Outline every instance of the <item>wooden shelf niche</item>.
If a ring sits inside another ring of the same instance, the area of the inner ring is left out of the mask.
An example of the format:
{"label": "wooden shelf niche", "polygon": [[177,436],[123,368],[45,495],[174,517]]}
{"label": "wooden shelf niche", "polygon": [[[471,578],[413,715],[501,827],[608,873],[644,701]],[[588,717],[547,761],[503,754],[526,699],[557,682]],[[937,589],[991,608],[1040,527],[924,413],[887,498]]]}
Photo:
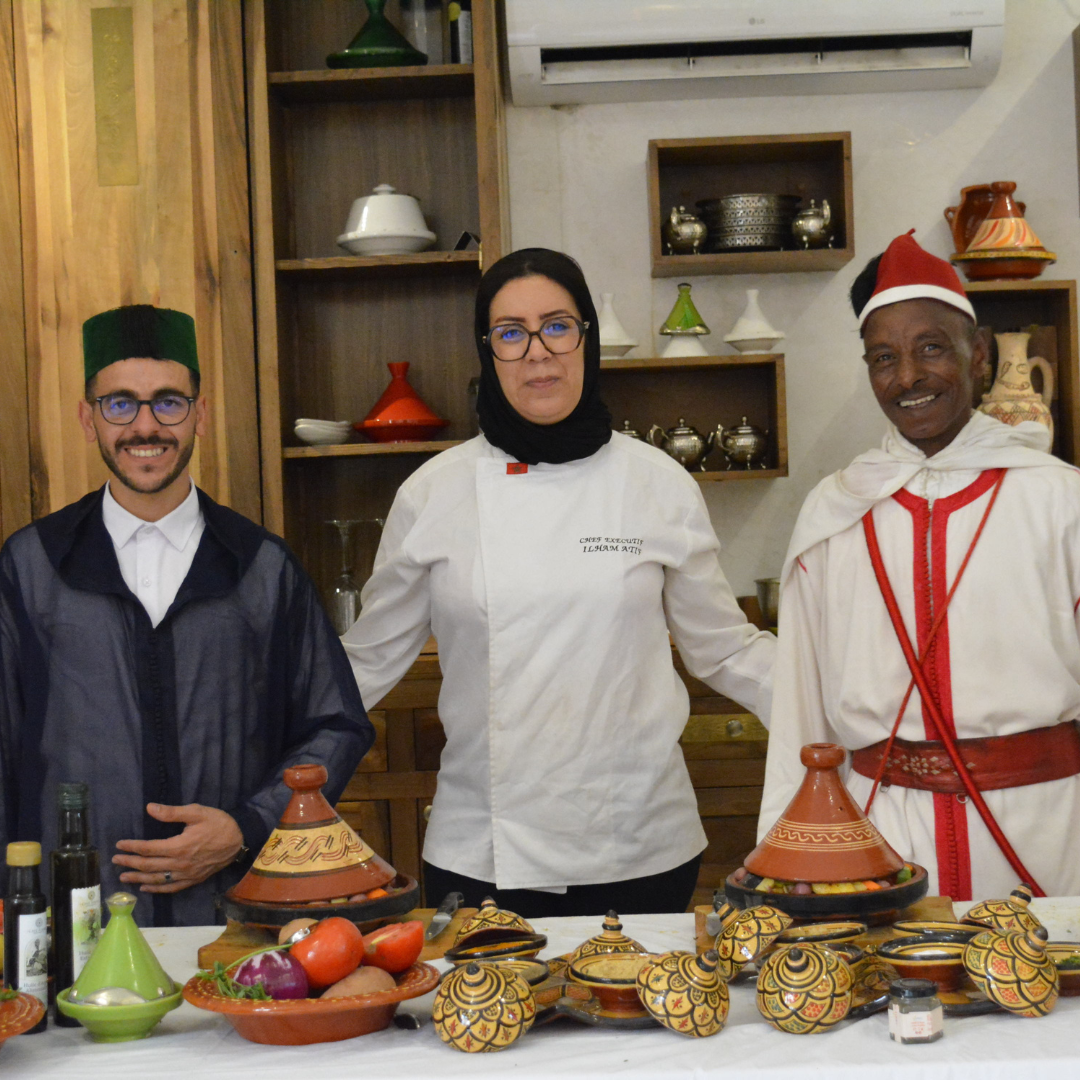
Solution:
{"label": "wooden shelf niche", "polygon": [[[265,525],[284,535],[320,588],[328,589],[339,570],[338,538],[326,519],[385,517],[397,488],[427,457],[475,433],[467,385],[479,369],[473,337],[473,302],[483,263],[499,258],[507,232],[502,92],[497,62],[496,0],[474,3],[474,64],[329,71],[324,58],[349,42],[368,16],[364,0],[245,0],[259,369],[260,425]],[[294,420],[300,417],[357,421],[367,414],[390,381],[388,362],[409,361],[408,380],[433,411],[450,422],[434,442],[385,446],[358,442],[336,447],[304,447],[293,433]],[[435,249],[410,255],[351,256],[337,246],[352,204],[382,182],[417,198],[436,240]],[[357,528],[354,567],[361,582],[369,570],[378,540],[377,526]],[[483,253],[450,251],[464,230],[481,236]],[[399,14],[393,0],[386,11],[392,21]]]}
{"label": "wooden shelf niche", "polygon": [[[1080,357],[1078,349],[1076,282],[1072,280],[1040,280],[1006,280],[967,283],[965,289],[976,311],[980,326],[989,327],[992,332],[1031,331],[1028,349],[1029,356],[1041,356],[1049,362],[1055,374],[1055,395],[1051,407],[1055,431],[1052,453],[1073,464],[1080,464]],[[996,343],[991,341],[992,373],[996,375],[997,359]]]}
{"label": "wooden shelf niche", "polygon": [[737,355],[603,360],[601,365],[600,384],[602,396],[612,412],[613,426],[621,429],[624,419],[645,436],[654,423],[666,430],[683,419],[705,435],[721,424],[726,428],[739,425],[745,415],[749,423],[768,432],[769,443],[763,468],[727,467],[723,453],[714,449],[706,459],[707,470],[691,473],[700,483],[773,478],[788,476],[784,358],[782,354],[735,354]]}
{"label": "wooden shelf niche", "polygon": [[[850,132],[831,133],[651,140],[648,149],[648,196],[653,277],[838,270],[855,256]],[[695,212],[698,200],[740,193],[790,194],[802,197],[801,209],[809,206],[810,199],[829,201],[832,218],[833,249],[725,252],[684,255],[663,255],[661,228],[673,205]]]}

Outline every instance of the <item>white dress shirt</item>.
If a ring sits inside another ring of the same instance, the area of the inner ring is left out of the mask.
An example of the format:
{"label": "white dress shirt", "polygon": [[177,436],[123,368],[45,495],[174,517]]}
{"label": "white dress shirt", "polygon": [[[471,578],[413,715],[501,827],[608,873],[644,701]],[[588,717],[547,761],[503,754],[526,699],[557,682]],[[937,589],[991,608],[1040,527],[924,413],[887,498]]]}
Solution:
{"label": "white dress shirt", "polygon": [[147,522],[124,509],[112,496],[110,486],[106,484],[102,509],[104,522],[113,542],[123,580],[145,608],[154,627],[159,624],[173,602],[190,568],[205,527],[205,521],[193,482],[188,495],[176,509],[155,522]]}

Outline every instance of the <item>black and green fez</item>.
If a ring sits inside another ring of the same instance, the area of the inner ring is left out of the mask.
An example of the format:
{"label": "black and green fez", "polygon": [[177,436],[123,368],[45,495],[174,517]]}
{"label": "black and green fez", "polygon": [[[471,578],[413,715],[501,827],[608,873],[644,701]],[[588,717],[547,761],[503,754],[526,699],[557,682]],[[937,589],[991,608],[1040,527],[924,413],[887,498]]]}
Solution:
{"label": "black and green fez", "polygon": [[179,311],[142,304],[123,306],[94,316],[83,323],[84,379],[88,381],[104,368],[117,361],[134,358],[147,358],[176,361],[198,374],[199,370],[194,320],[191,316]]}

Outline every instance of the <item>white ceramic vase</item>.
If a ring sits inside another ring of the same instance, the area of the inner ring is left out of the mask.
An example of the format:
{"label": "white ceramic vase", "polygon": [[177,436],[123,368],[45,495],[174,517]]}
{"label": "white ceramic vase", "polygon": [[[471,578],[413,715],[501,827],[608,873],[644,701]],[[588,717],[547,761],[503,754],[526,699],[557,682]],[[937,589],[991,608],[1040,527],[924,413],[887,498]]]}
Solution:
{"label": "white ceramic vase", "polygon": [[729,334],[725,335],[724,341],[744,353],[771,353],[776,344],[785,337],[784,333],[774,329],[767,321],[758,303],[759,289],[746,289],[747,301],[746,307]]}
{"label": "white ceramic vase", "polygon": [[614,293],[601,293],[601,305],[597,315],[600,340],[600,354],[602,359],[623,357],[639,344],[631,338],[617,317],[613,305]]}

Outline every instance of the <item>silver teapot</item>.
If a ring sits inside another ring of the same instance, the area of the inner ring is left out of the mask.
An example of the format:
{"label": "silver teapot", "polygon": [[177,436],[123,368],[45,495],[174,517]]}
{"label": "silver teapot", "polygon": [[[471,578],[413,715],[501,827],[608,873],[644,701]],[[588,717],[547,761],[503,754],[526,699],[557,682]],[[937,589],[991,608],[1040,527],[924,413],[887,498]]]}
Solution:
{"label": "silver teapot", "polygon": [[[729,461],[729,470],[734,464],[743,465],[749,470],[764,457],[768,444],[767,431],[763,431],[748,423],[746,417],[742,417],[740,425],[726,429],[719,425],[711,437],[715,445],[723,450]],[[767,467],[763,462],[760,467]]]}
{"label": "silver teapot", "polygon": [[648,433],[648,441],[654,446],[663,451],[689,470],[704,470],[704,460],[714,447],[717,433],[712,433],[706,438],[691,425],[687,425],[683,418],[679,418],[678,424],[665,432],[659,425],[653,424]]}
{"label": "silver teapot", "polygon": [[637,440],[642,441],[646,441],[645,436],[633,427],[628,419],[624,419],[623,426],[621,429],[615,429],[620,433]]}
{"label": "silver teapot", "polygon": [[681,206],[672,208],[669,217],[664,223],[662,233],[668,254],[698,254],[708,234],[707,225],[698,217]]}
{"label": "silver teapot", "polygon": [[831,210],[827,199],[823,199],[820,209],[815,206],[815,201],[811,200],[809,207],[798,212],[793,219],[791,228],[794,238],[804,249],[832,247],[833,235],[830,227],[831,219]]}

